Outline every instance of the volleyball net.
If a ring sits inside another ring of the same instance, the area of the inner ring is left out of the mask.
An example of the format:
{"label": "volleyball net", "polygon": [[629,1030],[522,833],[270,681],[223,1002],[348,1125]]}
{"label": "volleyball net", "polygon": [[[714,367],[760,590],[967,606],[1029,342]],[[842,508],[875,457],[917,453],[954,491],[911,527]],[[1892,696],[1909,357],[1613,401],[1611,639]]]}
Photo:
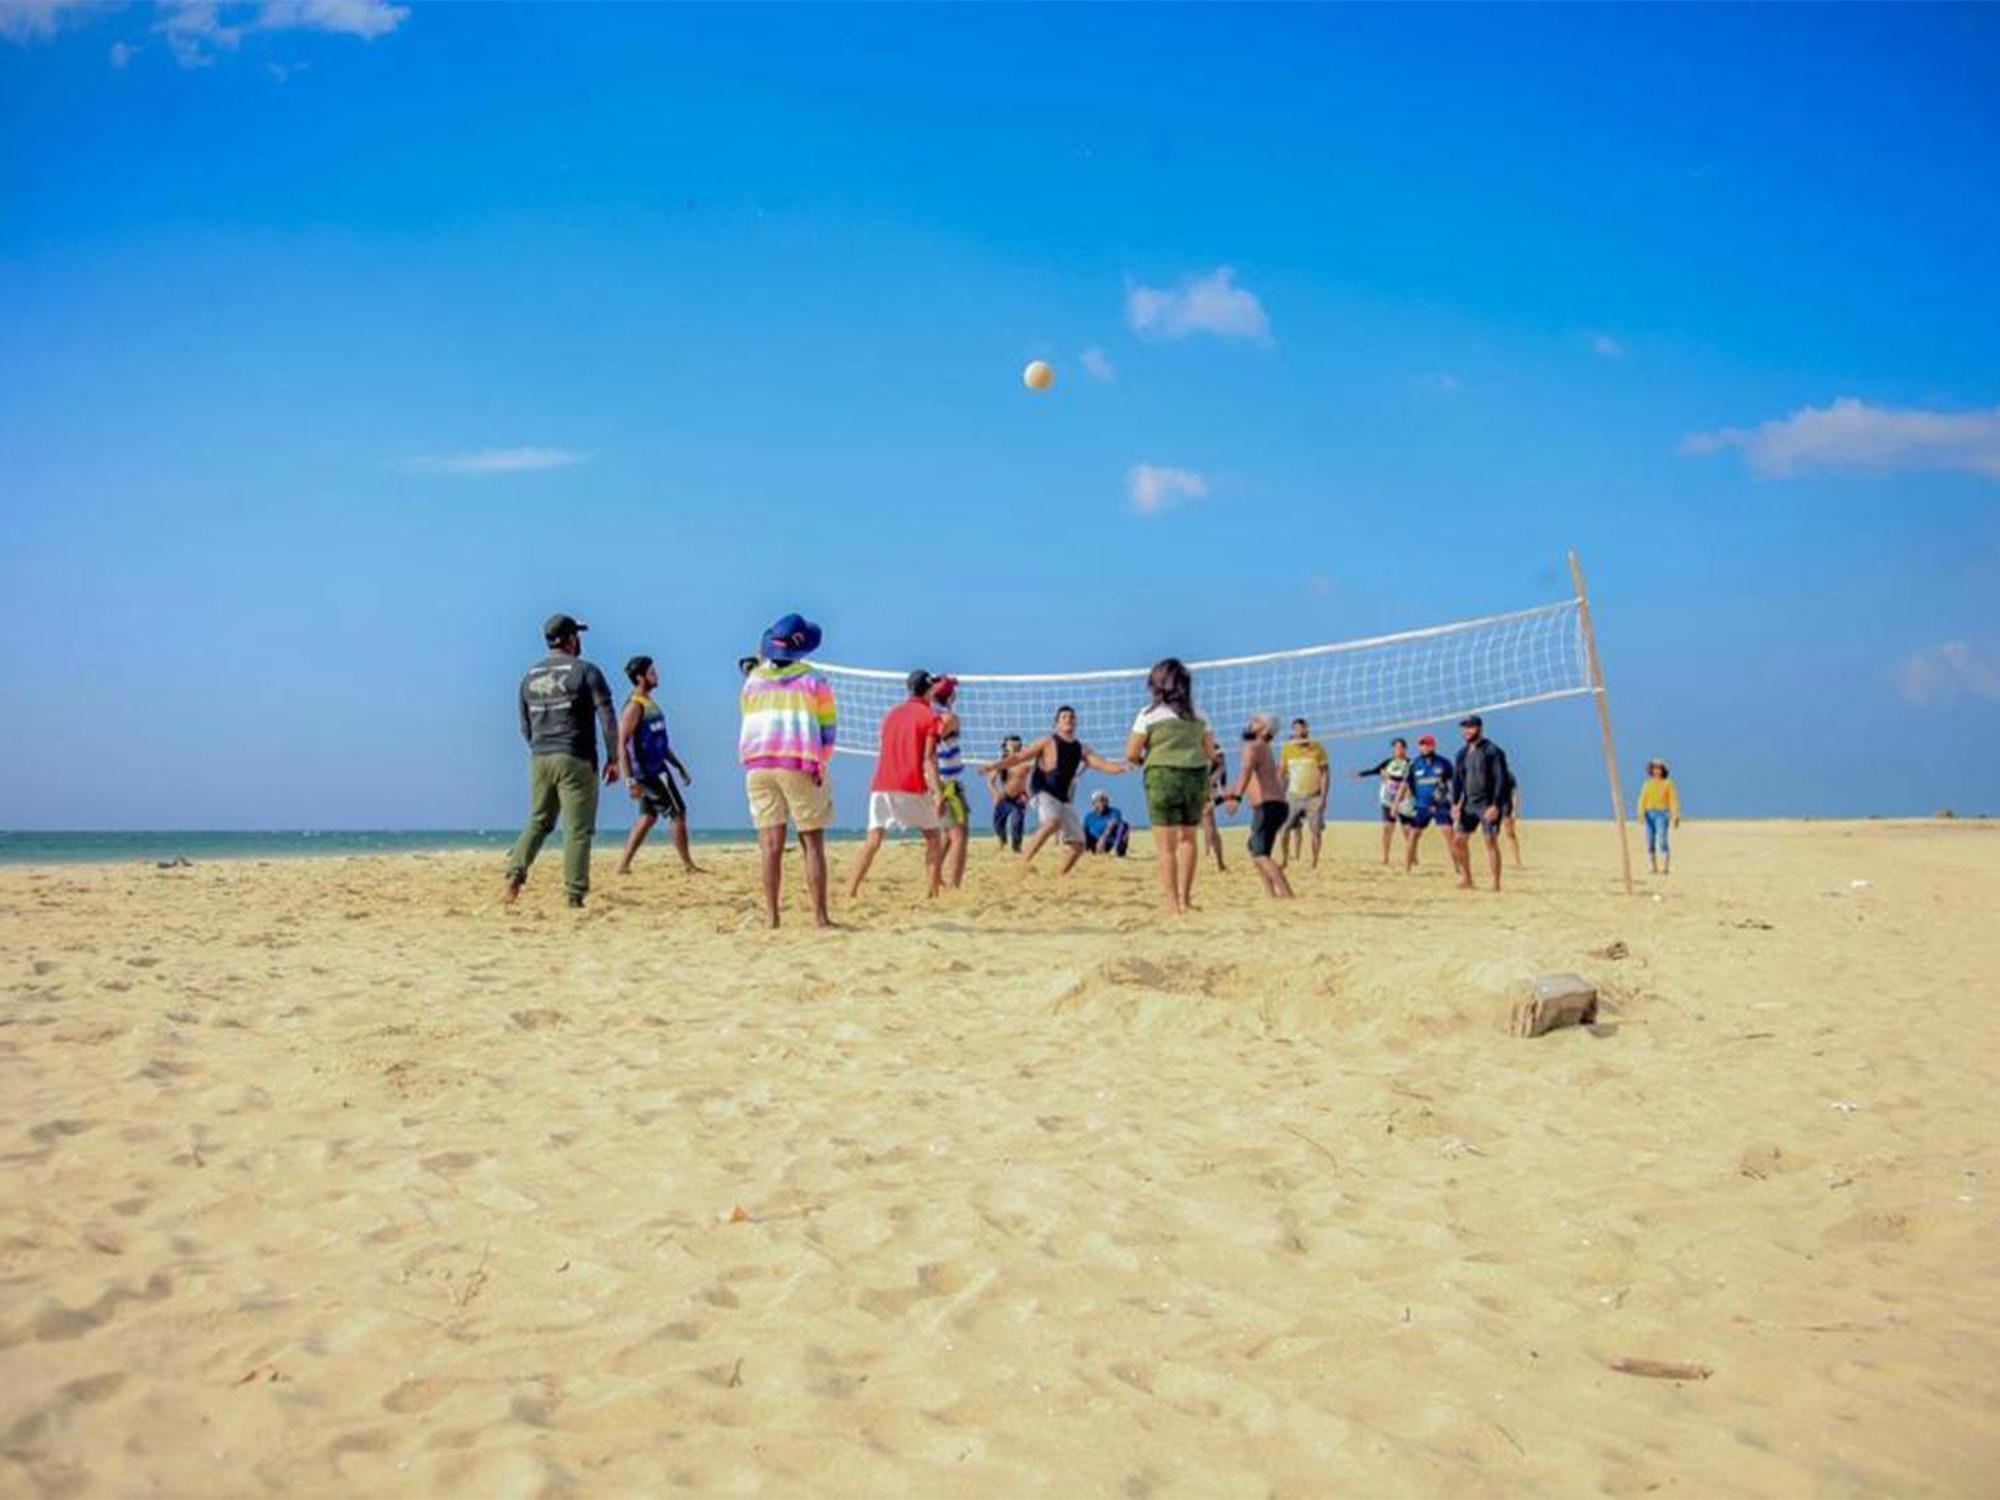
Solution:
{"label": "volleyball net", "polygon": [[[1373,638],[1190,663],[1197,711],[1226,741],[1256,712],[1273,714],[1283,735],[1288,720],[1305,717],[1317,737],[1348,738],[1448,722],[1471,712],[1485,713],[1593,692],[1580,598],[1530,609]],[[955,705],[968,760],[990,759],[1009,735],[1029,741],[1049,730],[1060,707],[1077,711],[1079,738],[1109,758],[1119,756],[1134,718],[1148,703],[1147,666],[1071,673],[1001,675],[959,674]],[[837,752],[873,756],[882,715],[905,698],[908,669],[874,669],[815,662],[834,686],[839,716]],[[953,671],[948,659],[910,663],[939,674]]]}

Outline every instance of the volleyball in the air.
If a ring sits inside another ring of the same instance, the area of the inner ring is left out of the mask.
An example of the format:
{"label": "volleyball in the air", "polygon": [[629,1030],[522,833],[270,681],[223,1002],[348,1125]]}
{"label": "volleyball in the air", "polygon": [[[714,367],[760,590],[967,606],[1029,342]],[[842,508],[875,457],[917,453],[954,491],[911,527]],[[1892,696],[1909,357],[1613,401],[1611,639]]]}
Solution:
{"label": "volleyball in the air", "polygon": [[1027,364],[1021,376],[1026,387],[1033,391],[1040,392],[1048,390],[1053,384],[1055,376],[1052,366],[1044,360],[1034,360]]}

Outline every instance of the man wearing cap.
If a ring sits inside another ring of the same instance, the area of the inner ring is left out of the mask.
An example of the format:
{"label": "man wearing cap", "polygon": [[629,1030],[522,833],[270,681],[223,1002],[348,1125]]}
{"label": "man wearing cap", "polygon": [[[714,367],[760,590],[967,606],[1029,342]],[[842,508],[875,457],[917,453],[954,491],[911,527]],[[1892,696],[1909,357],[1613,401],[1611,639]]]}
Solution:
{"label": "man wearing cap", "polygon": [[1483,837],[1495,892],[1501,887],[1501,860],[1498,842],[1503,808],[1512,776],[1503,750],[1483,735],[1483,719],[1475,713],[1458,721],[1464,743],[1456,758],[1454,772],[1455,859],[1461,889],[1473,886],[1469,836],[1478,831]]}
{"label": "man wearing cap", "polygon": [[1400,815],[1405,841],[1405,872],[1412,871],[1416,867],[1419,842],[1426,829],[1434,825],[1440,827],[1447,851],[1457,866],[1457,848],[1453,833],[1453,764],[1437,753],[1435,736],[1424,734],[1417,741],[1418,754],[1409,762],[1406,779],[1410,797]]}
{"label": "man wearing cap", "polygon": [[907,698],[884,715],[879,728],[876,772],[871,782],[867,834],[849,881],[848,898],[854,900],[888,831],[914,831],[922,834],[928,897],[939,895],[943,849],[941,827],[946,797],[940,783],[938,755],[939,717],[929,698],[935,681],[928,671],[916,670],[907,674]]}
{"label": "man wearing cap", "polygon": [[835,699],[830,682],[804,659],[822,643],[821,627],[795,613],[782,616],[763,636],[760,659],[744,676],[740,700],[742,719],[738,746],[751,816],[758,833],[764,893],[770,927],[779,927],[782,874],[788,822],[798,830],[816,926],[829,926],[824,831],[834,816],[827,771],[836,733]]}
{"label": "man wearing cap", "polygon": [[[581,658],[580,634],[590,627],[567,614],[556,614],[545,621],[544,636],[550,653],[523,676],[518,693],[520,730],[531,751],[529,817],[507,861],[502,901],[512,905],[560,811],[564,826],[564,876],[569,906],[581,908],[588,891],[598,794],[597,731],[601,727],[607,749],[615,749],[618,739],[609,685],[599,668]],[[616,782],[620,773],[615,757],[607,756],[602,775],[606,785]]]}
{"label": "man wearing cap", "polygon": [[1090,795],[1091,811],[1083,820],[1084,836],[1090,853],[1114,855],[1126,858],[1131,830],[1121,811],[1113,806],[1108,791],[1099,788]]}

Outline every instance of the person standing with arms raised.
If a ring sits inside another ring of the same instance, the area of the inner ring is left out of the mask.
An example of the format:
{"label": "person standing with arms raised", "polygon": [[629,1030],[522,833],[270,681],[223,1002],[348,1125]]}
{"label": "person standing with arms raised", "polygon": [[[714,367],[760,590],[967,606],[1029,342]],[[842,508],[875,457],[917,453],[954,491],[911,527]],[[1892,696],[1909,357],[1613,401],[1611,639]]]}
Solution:
{"label": "person standing with arms raised", "polygon": [[1049,839],[1060,834],[1069,848],[1060,874],[1068,874],[1086,848],[1081,819],[1074,805],[1075,782],[1085,765],[1106,774],[1122,774],[1129,766],[1104,759],[1077,738],[1077,715],[1073,706],[1063,705],[1056,711],[1053,733],[981,767],[982,773],[1002,772],[1021,765],[1032,765],[1030,787],[1038,828],[1023,857],[1024,869]]}
{"label": "person standing with arms raised", "polygon": [[758,834],[763,890],[770,927],[779,927],[782,875],[788,823],[798,828],[815,925],[830,927],[824,833],[834,815],[827,770],[836,737],[836,706],[832,685],[805,660],[824,638],[820,627],[795,612],[781,617],[763,637],[760,660],[744,676],[740,699],[742,721],[738,745],[751,817]]}
{"label": "person standing with arms raised", "polygon": [[1210,775],[1219,749],[1206,723],[1195,712],[1190,671],[1181,660],[1169,657],[1158,662],[1148,675],[1149,705],[1136,716],[1126,747],[1127,764],[1144,763],[1147,806],[1153,828],[1164,904],[1169,914],[1182,915],[1191,910],[1191,893],[1198,861],[1197,832],[1211,800]]}
{"label": "person standing with arms raised", "polygon": [[560,812],[564,826],[564,877],[569,907],[582,908],[587,897],[598,799],[597,732],[601,728],[608,754],[602,773],[604,784],[616,783],[620,772],[614,753],[619,740],[609,685],[599,668],[581,658],[580,634],[590,627],[568,614],[555,614],[545,621],[544,638],[550,652],[523,675],[518,692],[519,729],[530,750],[530,810],[522,833],[508,856],[502,901],[513,905],[541,848]]}

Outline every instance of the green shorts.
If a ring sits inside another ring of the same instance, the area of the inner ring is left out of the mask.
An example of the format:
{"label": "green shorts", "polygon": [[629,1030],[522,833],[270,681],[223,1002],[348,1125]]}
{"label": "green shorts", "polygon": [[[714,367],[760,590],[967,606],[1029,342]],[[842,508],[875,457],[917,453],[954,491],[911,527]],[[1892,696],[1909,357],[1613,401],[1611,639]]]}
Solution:
{"label": "green shorts", "polygon": [[1148,811],[1153,825],[1163,827],[1194,827],[1199,825],[1209,801],[1209,771],[1205,768],[1153,766],[1145,770],[1145,788]]}
{"label": "green shorts", "polygon": [[957,778],[943,778],[940,783],[941,796],[944,803],[943,816],[946,823],[952,825],[966,825],[969,821],[969,812],[962,787]]}

